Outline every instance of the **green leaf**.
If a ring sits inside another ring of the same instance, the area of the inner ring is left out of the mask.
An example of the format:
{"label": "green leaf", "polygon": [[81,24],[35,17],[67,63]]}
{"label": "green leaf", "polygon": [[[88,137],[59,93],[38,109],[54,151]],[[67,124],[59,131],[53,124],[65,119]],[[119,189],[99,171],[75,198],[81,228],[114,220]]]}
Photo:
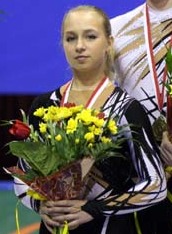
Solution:
{"label": "green leaf", "polygon": [[18,157],[25,159],[32,168],[33,170],[38,172],[39,175],[46,176],[57,170],[58,170],[59,163],[60,161],[58,156],[57,153],[53,152],[53,151],[52,147],[48,146],[47,146],[41,142],[22,142],[14,141],[9,143],[10,150],[12,154]]}
{"label": "green leaf", "polygon": [[95,160],[96,161],[101,160],[108,157],[117,157],[122,156],[119,152],[119,148],[120,150],[122,143],[126,140],[123,138],[120,139],[119,138],[115,144],[113,142],[105,143],[97,143],[95,146],[95,147],[88,149],[87,155],[92,155]]}
{"label": "green leaf", "polygon": [[165,61],[166,59],[167,70],[172,76],[172,50],[170,47],[167,52],[166,58]]}

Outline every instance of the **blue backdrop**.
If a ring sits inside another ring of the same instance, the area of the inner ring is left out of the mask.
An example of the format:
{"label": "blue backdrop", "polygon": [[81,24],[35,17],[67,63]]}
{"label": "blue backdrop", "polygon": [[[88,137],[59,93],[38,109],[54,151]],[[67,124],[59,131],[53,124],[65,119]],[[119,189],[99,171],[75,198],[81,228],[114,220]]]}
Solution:
{"label": "blue backdrop", "polygon": [[36,94],[52,90],[70,78],[70,70],[64,56],[62,47],[60,43],[60,32],[62,19],[64,14],[70,7],[82,4],[91,4],[102,8],[107,13],[109,17],[113,17],[123,13],[143,3],[145,0],[0,0],[0,10],[4,10],[4,14],[0,14],[0,94]]}

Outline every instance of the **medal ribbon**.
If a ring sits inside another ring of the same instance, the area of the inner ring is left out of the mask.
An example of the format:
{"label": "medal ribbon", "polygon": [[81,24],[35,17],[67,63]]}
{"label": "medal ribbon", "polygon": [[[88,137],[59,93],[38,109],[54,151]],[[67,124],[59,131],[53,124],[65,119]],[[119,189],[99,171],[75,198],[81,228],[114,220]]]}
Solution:
{"label": "medal ribbon", "polygon": [[[87,102],[85,106],[85,108],[91,108],[94,104],[97,99],[103,91],[107,86],[109,82],[109,78],[107,77],[106,77],[102,79],[97,86],[94,91],[93,91],[91,96]],[[72,80],[68,82],[66,88],[62,97],[61,103],[60,106],[62,106],[66,103],[67,103],[70,91],[73,81],[74,80]]]}
{"label": "medal ribbon", "polygon": [[[164,99],[164,83],[166,82],[167,76],[167,70],[165,65],[164,69],[163,78],[162,90],[160,93],[160,89],[158,81],[158,77],[156,69],[156,65],[153,52],[153,46],[151,32],[151,25],[150,21],[148,5],[146,4],[145,3],[144,18],[144,27],[145,41],[147,50],[149,69],[150,67],[150,72],[154,80],[154,84],[156,92],[156,96],[159,110],[161,111],[163,107]],[[170,44],[171,45],[172,43],[172,37],[171,35]]]}

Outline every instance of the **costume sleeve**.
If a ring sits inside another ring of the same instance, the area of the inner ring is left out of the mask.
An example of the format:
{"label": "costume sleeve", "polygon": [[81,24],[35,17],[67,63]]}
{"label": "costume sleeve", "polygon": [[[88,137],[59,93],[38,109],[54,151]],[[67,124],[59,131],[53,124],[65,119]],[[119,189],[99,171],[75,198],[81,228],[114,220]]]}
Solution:
{"label": "costume sleeve", "polygon": [[[151,126],[146,113],[143,108],[138,102],[134,100],[127,103],[127,96],[126,96],[118,101],[118,109],[121,108],[122,113],[120,117],[119,123],[120,125],[127,124],[130,131],[127,131],[128,139],[128,143],[130,152],[129,154],[136,173],[136,180],[133,180],[133,184],[125,191],[117,193],[115,192],[113,187],[110,186],[105,188],[102,184],[96,184],[98,192],[96,197],[88,201],[81,209],[85,211],[90,214],[95,218],[101,215],[105,216],[108,215],[119,215],[128,213],[140,210],[146,208],[159,202],[165,198],[167,193],[166,186],[166,181],[164,172],[159,156],[159,149],[155,141],[151,130]],[[135,141],[131,140],[135,138]]]}

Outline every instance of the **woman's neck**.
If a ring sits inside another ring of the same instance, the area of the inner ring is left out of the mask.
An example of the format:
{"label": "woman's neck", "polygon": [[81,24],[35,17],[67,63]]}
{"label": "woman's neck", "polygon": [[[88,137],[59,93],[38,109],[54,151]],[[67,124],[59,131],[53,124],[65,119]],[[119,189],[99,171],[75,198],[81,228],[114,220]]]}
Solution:
{"label": "woman's neck", "polygon": [[81,90],[79,91],[86,90],[94,90],[99,83],[105,76],[105,74],[103,73],[99,74],[74,74],[72,86],[73,91],[74,90]]}
{"label": "woman's neck", "polygon": [[147,4],[152,8],[158,10],[165,10],[171,8],[172,8],[172,0],[147,0]]}

